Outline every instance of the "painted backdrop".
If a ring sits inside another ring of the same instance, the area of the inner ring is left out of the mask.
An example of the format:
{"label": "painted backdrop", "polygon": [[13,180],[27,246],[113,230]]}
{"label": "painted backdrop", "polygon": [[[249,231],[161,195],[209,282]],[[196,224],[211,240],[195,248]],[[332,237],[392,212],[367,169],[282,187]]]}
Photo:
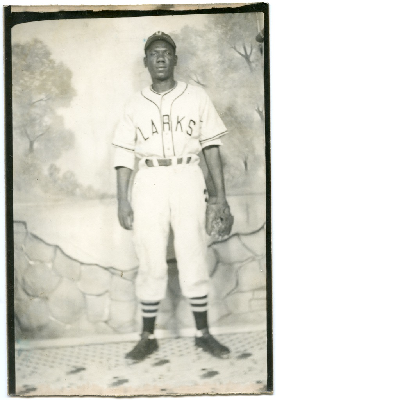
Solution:
{"label": "painted backdrop", "polygon": [[[13,117],[14,217],[17,235],[16,246],[17,314],[21,337],[60,337],[75,323],[75,335],[85,330],[86,322],[107,323],[107,329],[123,326],[118,332],[128,332],[137,329],[130,314],[125,321],[109,323],[114,306],[114,315],[126,315],[132,307],[117,302],[130,301],[137,263],[129,233],[119,227],[116,214],[116,193],[115,172],[112,167],[113,150],[111,144],[113,132],[125,103],[133,92],[151,83],[143,64],[144,44],[148,36],[159,30],[169,33],[177,44],[178,63],[176,78],[205,88],[230,132],[223,140],[222,154],[228,195],[235,221],[233,234],[224,245],[210,242],[211,272],[219,265],[232,265],[231,270],[224,270],[218,283],[229,282],[229,288],[222,290],[227,298],[218,300],[226,316],[237,310],[237,304],[247,304],[240,309],[241,314],[251,311],[251,301],[266,297],[258,290],[265,291],[265,206],[265,164],[263,58],[262,49],[255,39],[257,32],[257,15],[250,13],[126,18],[44,21],[21,24],[12,28],[13,96]],[[61,303],[77,306],[77,312],[57,310]],[[113,298],[112,292],[126,292],[127,299]],[[253,311],[263,310],[265,302],[259,300]],[[123,271],[128,282],[115,283]],[[170,260],[175,259],[171,242],[168,253]],[[69,259],[60,266],[60,253]],[[34,321],[29,317],[40,314],[45,316]],[[241,269],[246,272],[243,279],[237,273]],[[79,315],[79,322],[69,318]],[[236,300],[228,299],[236,294]]]}

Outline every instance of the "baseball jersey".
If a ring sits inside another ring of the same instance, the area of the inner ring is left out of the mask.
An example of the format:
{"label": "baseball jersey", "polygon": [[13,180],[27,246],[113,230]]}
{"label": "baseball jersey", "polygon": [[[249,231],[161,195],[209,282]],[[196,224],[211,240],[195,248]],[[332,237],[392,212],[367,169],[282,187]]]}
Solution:
{"label": "baseball jersey", "polygon": [[126,105],[122,117],[117,126],[112,144],[116,147],[114,167],[122,166],[133,169],[135,158],[161,158],[180,157],[192,154],[198,154],[204,147],[222,144],[220,138],[228,132],[226,128],[207,94],[202,88],[178,81],[174,88],[166,92],[160,94],[152,90],[150,86],[135,94]]}

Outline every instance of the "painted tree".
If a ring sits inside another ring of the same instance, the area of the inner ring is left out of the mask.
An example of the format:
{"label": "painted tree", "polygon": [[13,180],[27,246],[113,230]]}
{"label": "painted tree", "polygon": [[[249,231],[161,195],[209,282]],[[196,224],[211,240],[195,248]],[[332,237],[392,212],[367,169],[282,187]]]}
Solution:
{"label": "painted tree", "polygon": [[246,186],[263,187],[265,149],[264,126],[264,117],[263,57],[258,50],[255,38],[258,32],[256,14],[242,14],[220,14],[210,15],[207,24],[201,29],[190,27],[184,27],[176,37],[178,60],[178,78],[206,89],[229,131],[229,135],[224,138],[224,144],[222,150],[227,186],[232,190]]}
{"label": "painted tree", "polygon": [[47,46],[41,41],[35,39],[29,42],[14,44],[12,48],[13,108],[13,130],[16,156],[31,156],[35,153],[35,158],[43,162],[58,159],[62,152],[70,148],[73,143],[73,133],[64,127],[63,118],[55,112],[61,107],[68,107],[75,93],[71,84],[72,72],[62,63],[58,63],[52,58],[51,53]]}
{"label": "painted tree", "polygon": [[35,192],[46,191],[48,177],[45,173],[52,162],[57,160],[63,152],[71,148],[74,140],[73,132],[65,128],[63,117],[57,113],[58,109],[69,106],[75,93],[71,83],[72,73],[65,65],[54,60],[48,47],[41,41],[34,39],[24,43],[17,43],[12,46],[12,76],[13,88],[12,92],[13,110],[13,143],[14,189],[28,195],[32,190]]}

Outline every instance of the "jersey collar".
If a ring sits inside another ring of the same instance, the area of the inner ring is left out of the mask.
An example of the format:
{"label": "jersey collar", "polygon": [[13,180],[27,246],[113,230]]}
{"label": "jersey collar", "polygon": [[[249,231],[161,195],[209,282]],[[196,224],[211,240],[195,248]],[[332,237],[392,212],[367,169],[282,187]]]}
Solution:
{"label": "jersey collar", "polygon": [[183,82],[177,81],[177,83],[174,88],[162,94],[159,94],[152,90],[151,85],[147,87],[142,90],[142,94],[147,98],[157,103],[159,102],[161,97],[168,97],[168,99],[172,99],[176,98],[181,95],[186,88],[187,84]]}

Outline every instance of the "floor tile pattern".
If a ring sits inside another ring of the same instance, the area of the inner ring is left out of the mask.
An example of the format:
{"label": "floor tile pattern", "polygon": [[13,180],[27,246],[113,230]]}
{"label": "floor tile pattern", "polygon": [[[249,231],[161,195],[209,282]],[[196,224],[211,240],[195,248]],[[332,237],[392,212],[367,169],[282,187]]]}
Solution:
{"label": "floor tile pattern", "polygon": [[29,396],[66,394],[107,395],[129,396],[136,395],[153,395],[203,393],[266,393],[267,366],[266,359],[266,332],[251,332],[216,336],[220,342],[231,348],[231,357],[226,360],[216,359],[194,347],[194,338],[159,339],[159,350],[141,363],[134,363],[124,359],[125,354],[131,350],[135,343],[127,342],[100,344],[82,346],[21,350],[16,351],[16,378],[17,394]]}

